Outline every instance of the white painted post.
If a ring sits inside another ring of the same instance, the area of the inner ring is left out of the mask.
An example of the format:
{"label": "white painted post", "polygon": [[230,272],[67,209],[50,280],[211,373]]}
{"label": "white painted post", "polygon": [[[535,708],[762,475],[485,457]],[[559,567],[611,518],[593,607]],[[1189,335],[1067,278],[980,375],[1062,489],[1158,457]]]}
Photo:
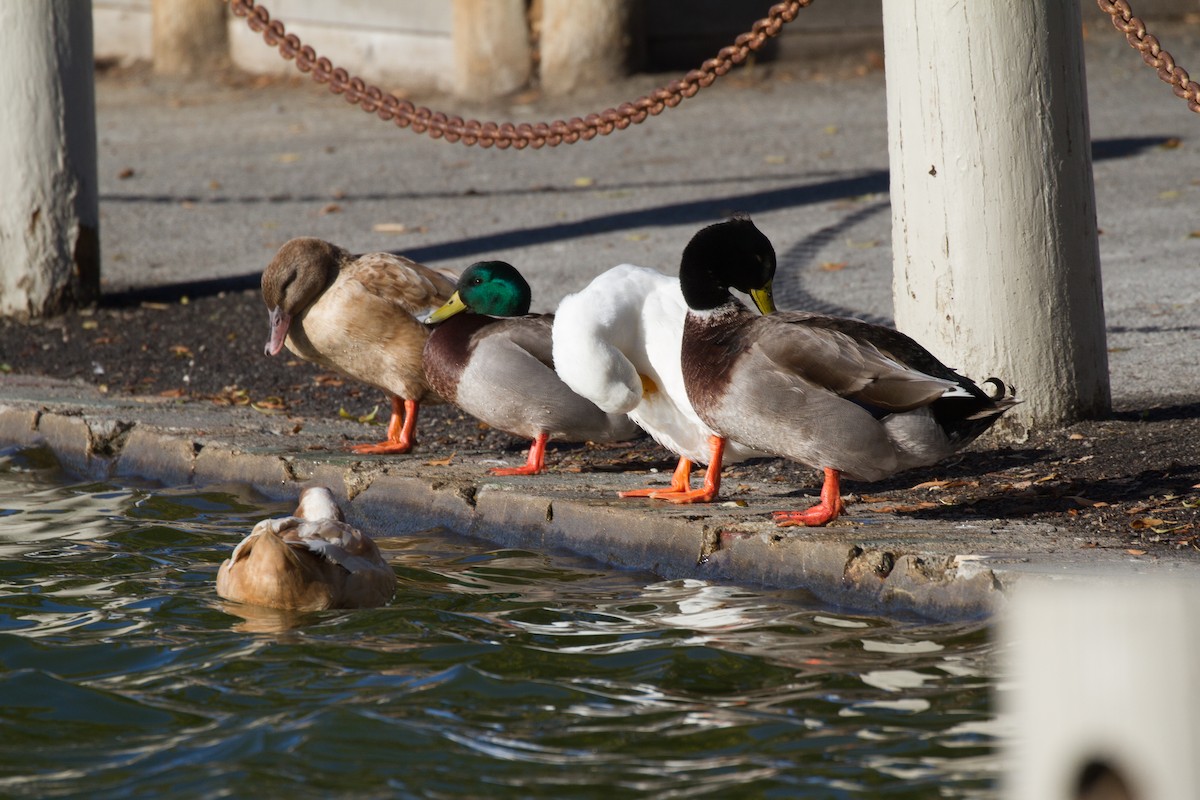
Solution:
{"label": "white painted post", "polygon": [[193,75],[226,61],[229,55],[229,42],[225,4],[214,0],[152,0],[153,69],[158,74]]}
{"label": "white painted post", "polygon": [[894,260],[893,292],[897,325],[948,364],[975,379],[997,376],[1015,385],[1026,402],[1005,417],[1008,433],[1019,438],[1031,427],[1050,427],[1108,412],[1110,400],[1078,0],[1024,0],[1018,3],[964,2],[957,0],[888,0],[883,3],[884,19]]}
{"label": "white painted post", "polygon": [[0,182],[5,196],[0,205],[0,315],[24,317],[47,315],[93,300],[99,293],[99,220],[91,10],[91,0],[39,0],[35,2],[0,2],[0,126]]}
{"label": "white painted post", "polygon": [[[1075,800],[1105,798],[1200,798],[1200,688],[1195,677],[1200,660],[1200,588],[1159,575],[1096,578],[1089,584],[1070,579],[1016,587],[999,626],[1006,665],[1000,698],[1001,717],[1011,738],[1006,747],[1005,797],[1014,800]],[[1097,776],[1097,784],[1085,791],[1088,774]],[[1097,771],[1088,765],[1108,767],[1107,780]]]}
{"label": "white painted post", "polygon": [[609,82],[626,74],[632,53],[634,4],[629,0],[543,0],[540,45],[540,74],[542,87],[549,94],[565,94],[585,85]]}
{"label": "white painted post", "polygon": [[454,0],[452,10],[452,32],[454,56],[454,86],[456,94],[469,98],[484,99],[510,93],[526,85],[532,72],[532,56],[525,0]]}

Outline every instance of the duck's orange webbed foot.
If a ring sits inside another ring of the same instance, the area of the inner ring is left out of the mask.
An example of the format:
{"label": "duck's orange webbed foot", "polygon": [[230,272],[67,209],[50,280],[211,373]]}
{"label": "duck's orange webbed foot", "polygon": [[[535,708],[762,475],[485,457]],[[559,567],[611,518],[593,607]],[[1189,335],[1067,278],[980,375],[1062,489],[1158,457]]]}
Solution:
{"label": "duck's orange webbed foot", "polygon": [[654,497],[659,494],[667,494],[687,492],[691,489],[690,482],[690,475],[693,463],[689,460],[681,457],[673,473],[670,488],[656,487],[617,492],[619,497],[624,498]]}
{"label": "duck's orange webbed foot", "polygon": [[706,470],[702,486],[698,489],[692,490],[685,488],[681,491],[674,488],[651,493],[650,498],[678,504],[706,503],[711,502],[718,496],[720,487],[720,478],[725,442],[724,438],[714,435],[709,437],[710,453],[709,465]]}
{"label": "duck's orange webbed foot", "polygon": [[771,513],[775,524],[781,527],[797,526],[816,527],[825,525],[837,518],[845,509],[840,493],[840,475],[836,469],[824,468],[825,478],[821,493],[821,499],[819,503],[803,511],[777,511]]}
{"label": "duck's orange webbed foot", "polygon": [[351,446],[350,451],[359,454],[382,455],[410,453],[415,439],[414,435],[419,406],[416,400],[402,400],[394,395],[391,400],[392,410],[387,432],[387,439],[380,443]]}
{"label": "duck's orange webbed foot", "polygon": [[542,433],[532,442],[528,455],[526,464],[520,467],[510,468],[493,468],[488,471],[491,475],[499,476],[536,475],[544,470],[544,459],[545,449],[548,438],[547,433]]}

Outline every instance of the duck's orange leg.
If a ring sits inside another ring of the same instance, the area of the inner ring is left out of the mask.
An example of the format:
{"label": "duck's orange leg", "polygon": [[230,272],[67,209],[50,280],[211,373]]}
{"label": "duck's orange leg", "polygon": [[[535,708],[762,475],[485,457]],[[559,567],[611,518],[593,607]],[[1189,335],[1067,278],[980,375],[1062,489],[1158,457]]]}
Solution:
{"label": "duck's orange leg", "polygon": [[377,444],[351,446],[351,451],[360,454],[399,454],[408,453],[412,448],[419,407],[418,400],[402,399],[393,395],[391,399],[392,411],[387,431],[387,439]]}
{"label": "duck's orange leg", "polygon": [[782,527],[793,526],[805,526],[812,527],[825,525],[844,513],[844,506],[840,492],[840,472],[831,468],[824,468],[824,481],[818,504],[804,511],[775,511],[772,515],[777,525]]}
{"label": "duck's orange leg", "polygon": [[489,470],[490,474],[500,476],[525,475],[533,475],[541,473],[544,467],[545,446],[548,440],[548,434],[541,432],[532,443],[529,451],[526,464],[522,467],[510,468],[493,468]]}
{"label": "duck's orange leg", "polygon": [[718,496],[720,485],[720,479],[725,441],[723,437],[713,435],[709,437],[710,458],[701,488],[678,491],[673,488],[649,494],[650,499],[659,499],[678,504],[705,503],[713,501]]}
{"label": "duck's orange leg", "polygon": [[653,487],[619,492],[618,497],[625,498],[649,497],[659,493],[682,493],[690,490],[690,475],[693,465],[689,459],[681,457],[674,471],[669,490],[661,487]]}

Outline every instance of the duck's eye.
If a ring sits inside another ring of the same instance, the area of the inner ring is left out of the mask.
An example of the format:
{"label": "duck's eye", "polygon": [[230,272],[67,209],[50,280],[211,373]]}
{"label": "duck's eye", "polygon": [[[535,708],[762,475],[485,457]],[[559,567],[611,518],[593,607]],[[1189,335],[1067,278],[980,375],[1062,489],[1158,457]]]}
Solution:
{"label": "duck's eye", "polygon": [[482,278],[475,277],[472,281],[471,280],[472,285],[481,285],[483,282]]}

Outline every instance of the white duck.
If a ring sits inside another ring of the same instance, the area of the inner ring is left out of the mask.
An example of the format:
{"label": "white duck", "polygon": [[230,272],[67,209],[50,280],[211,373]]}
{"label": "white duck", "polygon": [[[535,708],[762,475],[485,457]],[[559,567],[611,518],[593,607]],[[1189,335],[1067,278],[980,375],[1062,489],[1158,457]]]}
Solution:
{"label": "white duck", "polygon": [[329,490],[323,487],[309,487],[302,492],[294,516],[260,521],[219,568],[216,585],[218,594],[228,600],[274,608],[307,611],[341,608],[373,607],[385,604],[394,593],[397,578],[372,539],[348,524]]}
{"label": "white duck", "polygon": [[[678,280],[644,267],[623,263],[598,276],[584,289],[563,299],[556,312],[553,330],[553,360],[559,376],[573,390],[609,413],[625,413],[667,449],[680,456],[670,487],[657,487],[621,492],[621,497],[647,497],[679,503],[710,502],[719,494],[721,462],[735,462],[765,454],[717,436],[695,413],[686,393],[681,366],[682,332],[687,311]],[[692,489],[689,480],[693,462],[709,464],[701,489]]]}

